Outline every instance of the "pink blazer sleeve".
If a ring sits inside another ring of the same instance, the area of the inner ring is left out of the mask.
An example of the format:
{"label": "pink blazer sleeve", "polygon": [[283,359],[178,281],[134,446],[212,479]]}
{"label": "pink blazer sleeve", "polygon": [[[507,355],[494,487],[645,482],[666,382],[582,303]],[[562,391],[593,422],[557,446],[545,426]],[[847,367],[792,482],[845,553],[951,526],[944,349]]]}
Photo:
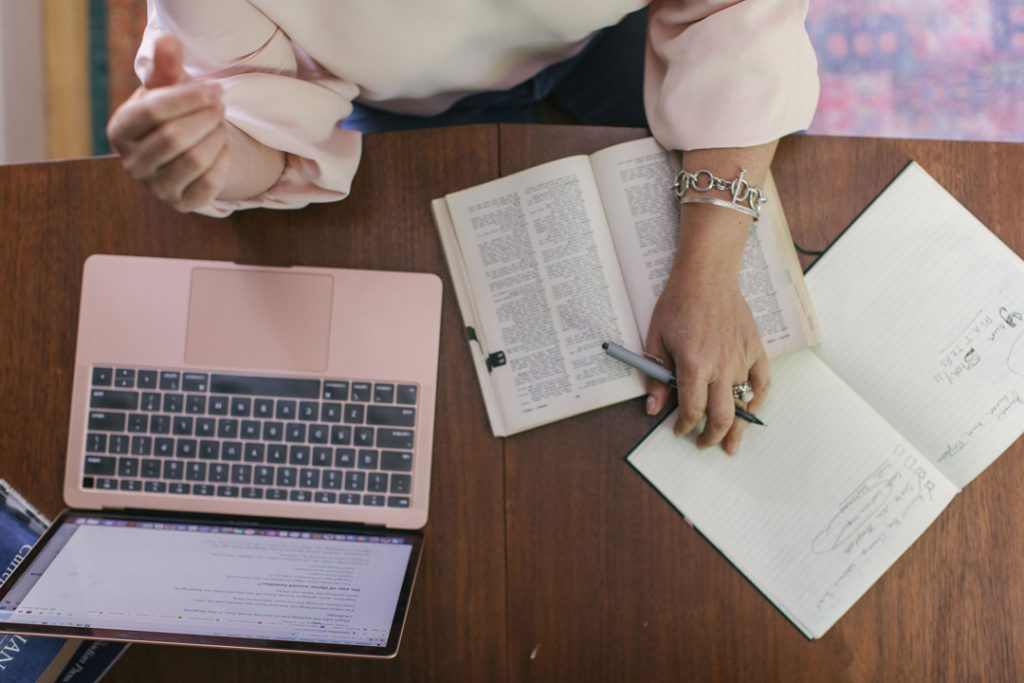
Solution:
{"label": "pink blazer sleeve", "polygon": [[751,146],[764,143],[809,126],[817,104],[819,89],[816,58],[804,25],[809,0],[656,0],[651,4],[645,68],[644,96],[647,115],[653,135],[665,148],[683,150]]}
{"label": "pink blazer sleeve", "polygon": [[256,197],[240,201],[216,201],[198,212],[213,216],[226,216],[235,210],[255,207],[298,208],[314,202],[336,201],[347,196],[361,155],[361,136],[358,132],[340,130],[337,123],[351,112],[351,103],[358,93],[358,88],[323,71],[270,20],[244,0],[150,0],[149,20],[135,63],[136,72],[143,80],[151,67],[154,42],[162,34],[171,33],[182,41],[185,69],[193,78],[215,79],[223,85],[227,120],[264,145],[286,152],[285,170],[274,185]]}

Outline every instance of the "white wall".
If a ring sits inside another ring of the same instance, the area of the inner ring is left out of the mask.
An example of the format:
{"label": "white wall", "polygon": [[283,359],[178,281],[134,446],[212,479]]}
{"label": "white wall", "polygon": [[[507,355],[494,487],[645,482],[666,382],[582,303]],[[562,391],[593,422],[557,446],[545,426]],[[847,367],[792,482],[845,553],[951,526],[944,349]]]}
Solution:
{"label": "white wall", "polygon": [[46,134],[45,82],[42,31],[42,3],[37,0],[0,0],[0,163],[18,163],[44,160],[47,156]]}

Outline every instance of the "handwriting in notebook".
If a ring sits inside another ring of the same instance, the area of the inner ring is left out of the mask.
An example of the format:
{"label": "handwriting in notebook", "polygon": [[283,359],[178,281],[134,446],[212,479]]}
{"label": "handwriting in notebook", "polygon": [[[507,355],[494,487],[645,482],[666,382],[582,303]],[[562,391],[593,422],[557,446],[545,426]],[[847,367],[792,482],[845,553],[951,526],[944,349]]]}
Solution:
{"label": "handwriting in notebook", "polygon": [[952,459],[974,441],[983,436],[988,428],[997,423],[1001,422],[1024,408],[1024,397],[1016,390],[1010,390],[999,397],[992,405],[987,408],[973,420],[952,440],[946,442],[944,449],[938,459],[939,463]]}
{"label": "handwriting in notebook", "polygon": [[1004,305],[987,312],[979,310],[954,339],[939,351],[938,370],[933,376],[935,383],[952,387],[961,379],[982,365],[984,359],[990,355],[999,356],[998,349],[1008,340],[1017,338],[1010,344],[1007,359],[1007,367],[1010,372],[1024,375],[1024,343],[1020,342],[1024,327],[1024,314]]}

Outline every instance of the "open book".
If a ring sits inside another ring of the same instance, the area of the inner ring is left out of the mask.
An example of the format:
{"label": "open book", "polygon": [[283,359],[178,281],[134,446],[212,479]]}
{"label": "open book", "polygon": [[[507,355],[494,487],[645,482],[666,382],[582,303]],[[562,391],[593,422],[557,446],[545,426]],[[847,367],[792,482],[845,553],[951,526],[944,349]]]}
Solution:
{"label": "open book", "polygon": [[[649,138],[616,145],[587,156],[567,157],[432,201],[432,208],[466,328],[492,431],[500,437],[642,395],[645,381],[637,371],[604,354],[600,345],[608,340],[640,352],[655,303],[670,272],[678,241],[679,208],[670,188],[679,169],[678,157]],[[752,310],[769,357],[808,347],[817,342],[817,325],[778,196],[770,179],[765,188],[769,201],[749,237],[744,255],[740,289]]]}
{"label": "open book", "polygon": [[699,451],[691,440],[673,437],[671,415],[639,444],[627,460],[809,637],[821,637],[935,520],[955,494],[1005,451],[1024,431],[1024,263],[914,162],[865,211],[805,276],[817,308],[824,337],[820,346],[772,360],[772,394],[759,412],[767,427],[747,430],[740,454],[730,458],[717,449]]}

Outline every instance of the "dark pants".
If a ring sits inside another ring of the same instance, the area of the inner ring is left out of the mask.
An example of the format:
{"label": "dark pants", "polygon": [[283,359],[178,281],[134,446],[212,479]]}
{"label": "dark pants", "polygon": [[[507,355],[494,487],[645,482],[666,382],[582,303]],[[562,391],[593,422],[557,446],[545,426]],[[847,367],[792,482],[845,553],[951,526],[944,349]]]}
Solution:
{"label": "dark pants", "polygon": [[465,97],[441,114],[425,117],[390,113],[356,102],[352,114],[342,122],[342,127],[367,133],[479,123],[510,122],[530,123],[539,121],[542,101],[552,106],[578,124],[647,127],[642,97],[643,73],[647,20],[647,9],[628,14],[619,24],[600,31],[579,55],[548,67],[530,79],[505,91],[483,92]]}

